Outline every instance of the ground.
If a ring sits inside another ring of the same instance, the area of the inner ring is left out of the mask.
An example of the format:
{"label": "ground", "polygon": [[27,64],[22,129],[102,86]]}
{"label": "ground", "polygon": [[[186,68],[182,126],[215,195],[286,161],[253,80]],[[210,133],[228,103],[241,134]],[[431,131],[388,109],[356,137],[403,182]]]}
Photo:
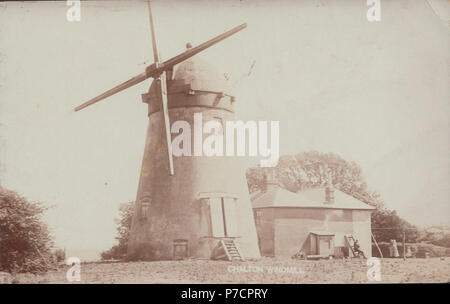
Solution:
{"label": "ground", "polygon": [[[88,263],[81,263],[81,283],[368,283],[366,272],[372,267],[366,265],[366,260],[362,259],[342,260],[325,260],[311,261],[274,258],[263,258],[256,261],[236,262],[201,260],[167,261],[150,262]],[[450,258],[446,258],[412,259],[405,261],[401,259],[381,259],[381,283],[430,282],[450,282]],[[67,283],[66,276],[69,265],[58,270],[39,275],[27,274],[18,274],[15,280],[21,283]]]}

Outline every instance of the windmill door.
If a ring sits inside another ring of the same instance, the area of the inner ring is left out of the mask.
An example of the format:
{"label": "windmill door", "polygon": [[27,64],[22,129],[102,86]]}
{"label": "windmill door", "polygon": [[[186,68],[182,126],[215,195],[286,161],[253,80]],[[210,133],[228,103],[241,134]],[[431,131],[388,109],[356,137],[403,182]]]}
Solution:
{"label": "windmill door", "polygon": [[237,218],[237,210],[236,212],[237,204],[236,199],[230,198],[211,198],[210,201],[211,225],[213,237],[238,237]]}

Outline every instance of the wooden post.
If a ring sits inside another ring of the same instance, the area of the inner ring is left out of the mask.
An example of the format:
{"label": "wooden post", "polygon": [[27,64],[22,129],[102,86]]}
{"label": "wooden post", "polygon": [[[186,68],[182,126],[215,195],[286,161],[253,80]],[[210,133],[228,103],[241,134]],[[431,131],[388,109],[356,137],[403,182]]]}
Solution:
{"label": "wooden post", "polygon": [[404,230],[403,232],[403,260],[406,260],[406,245],[405,247],[406,243],[405,241],[406,239],[406,234]]}
{"label": "wooden post", "polygon": [[383,259],[383,255],[381,250],[373,234],[371,233],[373,240],[380,254],[381,259]]}

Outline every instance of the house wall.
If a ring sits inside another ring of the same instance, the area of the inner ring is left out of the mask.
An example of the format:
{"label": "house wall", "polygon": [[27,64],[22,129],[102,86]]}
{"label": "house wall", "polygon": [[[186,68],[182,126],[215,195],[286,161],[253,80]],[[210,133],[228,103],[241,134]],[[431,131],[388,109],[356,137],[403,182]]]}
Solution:
{"label": "house wall", "polygon": [[[266,210],[270,209],[273,213],[272,223],[268,222],[261,223],[257,229],[260,241],[260,246],[262,255],[267,255],[267,248],[273,247],[273,255],[278,256],[292,256],[302,248],[307,254],[315,254],[311,249],[311,240],[309,237],[310,231],[327,231],[335,234],[334,242],[336,247],[345,247],[344,234],[353,234],[359,241],[362,249],[369,257],[371,244],[370,235],[370,211],[343,210],[308,208],[265,208]],[[271,228],[273,229],[273,240],[267,237]],[[264,238],[261,234],[265,234]],[[263,227],[266,225],[270,227]]]}
{"label": "house wall", "polygon": [[358,240],[362,250],[365,254],[367,258],[372,256],[371,233],[371,211],[354,210],[352,211],[353,219],[353,233],[354,237]]}
{"label": "house wall", "polygon": [[262,256],[274,256],[275,252],[274,251],[274,208],[258,208],[254,210],[254,215],[258,240],[259,248]]}

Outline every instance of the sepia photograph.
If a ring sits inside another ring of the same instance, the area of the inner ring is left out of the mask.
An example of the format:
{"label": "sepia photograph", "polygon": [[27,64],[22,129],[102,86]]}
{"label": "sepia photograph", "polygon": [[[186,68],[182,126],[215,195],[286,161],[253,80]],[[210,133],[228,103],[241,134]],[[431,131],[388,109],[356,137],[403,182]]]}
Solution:
{"label": "sepia photograph", "polygon": [[371,284],[450,283],[450,212],[449,109],[450,25],[448,0],[227,0],[103,0],[97,1],[0,1],[0,284],[181,284],[173,299],[217,301],[275,300],[273,284]]}

